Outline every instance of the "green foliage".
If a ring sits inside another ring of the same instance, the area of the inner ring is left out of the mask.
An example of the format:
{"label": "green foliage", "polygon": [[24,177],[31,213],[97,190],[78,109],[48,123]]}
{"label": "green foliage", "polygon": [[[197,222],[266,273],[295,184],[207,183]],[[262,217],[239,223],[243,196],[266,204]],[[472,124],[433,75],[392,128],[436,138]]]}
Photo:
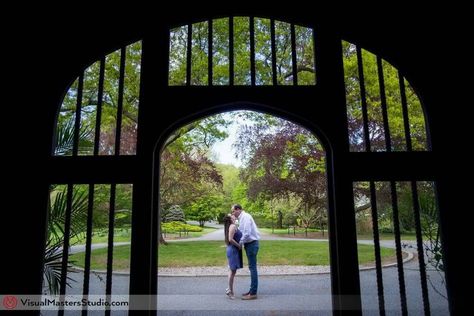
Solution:
{"label": "green foliage", "polygon": [[186,224],[186,223],[175,221],[170,222],[162,223],[162,230],[168,233],[187,232],[200,232],[204,229],[203,228],[198,226]]}
{"label": "green foliage", "polygon": [[[381,92],[379,82],[379,71],[383,71],[384,87],[387,109],[387,118],[393,151],[407,151],[406,143],[402,103],[398,70],[386,61],[382,59],[382,69],[378,70],[377,56],[368,51],[361,49],[362,63],[367,108],[369,140],[372,151],[385,151],[385,135],[381,103]],[[351,151],[364,151],[367,145],[364,140],[363,122],[360,84],[361,74],[359,73],[356,46],[350,43],[342,41],[347,113],[348,119],[350,147]],[[413,150],[427,150],[427,138],[424,114],[419,99],[408,82],[403,78],[405,85],[405,92],[407,100],[408,118]]]}
{"label": "green foliage", "polygon": [[234,29],[234,85],[250,85],[251,83],[250,53],[250,44],[249,17],[233,17]]}
{"label": "green foliage", "polygon": [[170,32],[170,39],[169,62],[169,85],[186,85],[186,64],[187,48],[188,26],[183,26],[178,28],[172,29]]}
{"label": "green foliage", "polygon": [[215,220],[220,211],[225,207],[223,204],[223,200],[221,196],[213,195],[208,195],[199,198],[192,202],[190,206],[185,210],[187,220],[188,219],[195,220],[199,221],[201,227],[203,227],[206,221]]}
{"label": "green foliage", "polygon": [[[234,85],[251,85],[250,26],[250,17],[233,16],[233,31]],[[253,19],[255,53],[254,57],[255,65],[255,85],[273,85],[271,26],[269,19],[257,17]],[[212,62],[213,76],[212,81],[214,85],[226,85],[230,83],[229,73],[229,18],[212,19]],[[208,21],[191,24],[191,37],[191,85],[208,85],[208,56],[209,50]],[[312,85],[316,84],[314,56],[313,29],[301,26],[295,26],[296,60],[299,85]],[[276,79],[279,85],[293,84],[293,73],[291,35],[291,24],[275,20]],[[171,30],[170,39],[169,85],[186,85],[187,50],[188,38],[188,24]]]}
{"label": "green foliage", "polygon": [[[47,238],[44,261],[43,277],[47,284],[49,294],[59,294],[60,286],[62,263],[62,250],[65,240],[65,235],[66,231],[65,224],[67,209],[67,202],[68,186],[64,185],[50,186],[50,196],[48,208],[48,217]],[[68,236],[70,246],[74,244],[73,240],[78,240],[77,236],[81,235],[85,229],[87,213],[87,206],[88,196],[84,186],[73,186],[70,215],[70,230]],[[71,272],[71,260],[67,261],[68,272]],[[71,281],[70,276],[66,280]]]}
{"label": "green foliage", "polygon": [[423,243],[425,252],[428,259],[428,264],[432,266],[435,270],[445,272],[445,267],[443,261],[443,250],[439,227],[439,214],[435,199],[434,184],[431,182],[418,182],[417,184],[419,199],[420,213],[421,225],[423,237]]}
{"label": "green foliage", "polygon": [[[98,61],[89,66],[83,73],[79,134],[79,155],[92,155],[96,128],[100,128],[99,143],[99,155],[113,155],[115,151],[115,136],[117,124],[119,91],[119,86],[121,51],[117,50],[105,57],[103,91],[100,122],[98,118],[100,62]],[[125,51],[124,86],[123,94],[122,125],[120,144],[120,155],[136,154],[136,137],[138,113],[141,61],[141,41],[126,46]],[[59,144],[68,145],[66,148],[72,148],[74,132],[74,123],[79,96],[79,79],[76,79],[69,88],[63,100],[58,117],[56,136],[57,142],[55,149],[55,155],[70,155],[71,153]]]}
{"label": "green foliage", "polygon": [[212,65],[213,69],[213,76],[212,80],[214,85],[229,85],[229,18],[222,18],[213,20],[213,57],[212,55],[213,63]]}
{"label": "green foliage", "polygon": [[184,212],[179,206],[175,205],[170,208],[166,210],[164,210],[161,214],[162,218],[162,222],[166,223],[169,222],[184,222],[185,220],[185,216]]}
{"label": "green foliage", "polygon": [[192,24],[192,35],[191,58],[191,85],[208,85],[208,22],[201,22],[199,23]]}
{"label": "green foliage", "polygon": [[267,213],[263,218],[275,219],[275,215],[281,213],[281,222],[288,211],[297,214],[300,224],[306,227],[314,226],[317,222],[320,226],[326,225],[326,163],[324,150],[316,137],[307,130],[293,123],[274,117],[268,118],[264,115],[254,113],[247,116],[252,123],[240,130],[239,139],[237,146],[242,149],[239,153],[240,157],[244,160],[246,168],[242,170],[242,179],[246,184],[247,202],[257,203],[261,204],[257,211]]}

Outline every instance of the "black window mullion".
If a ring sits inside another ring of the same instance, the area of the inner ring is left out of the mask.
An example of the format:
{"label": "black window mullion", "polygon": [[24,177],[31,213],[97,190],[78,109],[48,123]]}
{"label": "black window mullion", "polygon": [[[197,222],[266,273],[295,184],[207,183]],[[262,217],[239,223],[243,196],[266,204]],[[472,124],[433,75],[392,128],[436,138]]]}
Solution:
{"label": "black window mullion", "polygon": [[82,101],[83,89],[84,73],[82,73],[79,77],[77,96],[76,103],[75,120],[74,131],[73,146],[73,150],[72,155],[77,157],[78,153],[79,143],[80,127],[81,117]]}
{"label": "black window mullion", "polygon": [[186,71],[186,86],[190,86],[191,84],[191,72],[192,62],[191,64],[192,56],[192,24],[189,24],[188,27],[187,46],[187,57],[186,64],[187,62]]}
{"label": "black window mullion", "polygon": [[118,93],[117,110],[117,121],[115,137],[115,154],[116,156],[120,155],[120,146],[122,121],[123,111],[123,103],[124,85],[125,69],[126,51],[126,47],[121,48],[120,68],[119,81]]}
{"label": "black window mullion", "polygon": [[[68,262],[70,241],[71,223],[72,202],[73,196],[73,184],[68,184],[67,189],[66,211],[65,218],[64,227],[62,255],[61,270],[60,287],[60,291],[61,299],[65,295],[67,283]],[[59,308],[58,315],[60,316],[64,315],[64,308],[63,306]]]}
{"label": "black window mullion", "polygon": [[208,85],[211,86],[213,85],[213,20],[209,18],[208,23]]}
{"label": "black window mullion", "polygon": [[[112,183],[110,189],[109,217],[108,234],[107,262],[106,283],[106,298],[109,303],[110,301],[110,296],[112,293],[112,283],[113,261],[114,234],[115,214],[115,207],[116,187],[116,183]],[[111,309],[106,309],[105,314],[106,316],[110,316]]]}
{"label": "black window mullion", "polygon": [[404,316],[408,315],[407,308],[406,289],[404,275],[403,261],[399,220],[398,198],[397,194],[396,185],[396,181],[390,181],[391,196],[392,202],[393,219],[394,229],[394,233],[396,249],[397,265],[399,285],[400,296],[402,313]]}
{"label": "black window mullion", "polygon": [[232,86],[234,85],[234,29],[233,16],[230,16],[229,19],[229,85]]}
{"label": "black window mullion", "polygon": [[271,44],[272,64],[272,82],[275,87],[277,84],[277,76],[276,57],[276,43],[275,24],[275,20],[271,18],[270,22],[271,26]]}
{"label": "black window mullion", "polygon": [[418,194],[417,185],[416,181],[411,181],[411,187],[413,202],[413,207],[415,223],[416,233],[416,237],[420,275],[421,286],[422,292],[424,311],[425,315],[430,315],[430,310],[428,293],[427,280],[424,259],[423,243],[422,236],[420,214],[420,208]]}
{"label": "black window mullion", "polygon": [[391,146],[392,148],[391,141],[390,132],[389,128],[388,119],[387,107],[385,90],[384,77],[383,69],[382,60],[378,55],[377,57],[377,62],[378,74],[380,93],[381,101],[381,105],[383,120],[385,143],[387,152],[391,152]]}
{"label": "black window mullion", "polygon": [[359,79],[360,89],[361,103],[363,118],[364,139],[365,143],[366,151],[369,152],[371,151],[370,136],[369,134],[368,119],[367,107],[366,94],[364,76],[363,67],[363,63],[361,49],[358,45],[356,48],[358,67]]}
{"label": "black window mullion", "polygon": [[94,148],[94,155],[98,155],[99,153],[100,136],[101,128],[102,111],[103,97],[104,84],[105,68],[105,56],[103,56],[100,61],[99,79],[98,88],[98,98],[95,129]]}
{"label": "black window mullion", "polygon": [[[86,242],[85,253],[84,268],[83,291],[83,296],[85,299],[89,292],[90,270],[91,249],[92,237],[93,212],[94,200],[94,184],[89,184],[88,204],[87,221]],[[87,305],[84,305],[82,312],[82,316],[87,316]]]}
{"label": "black window mullion", "polygon": [[291,40],[292,60],[292,67],[293,81],[293,85],[298,85],[298,80],[297,75],[298,73],[297,68],[296,41],[296,37],[295,26],[292,22],[291,27]]}
{"label": "black window mullion", "polygon": [[249,22],[250,42],[250,55],[251,75],[251,86],[255,86],[256,80],[255,58],[255,42],[254,21],[254,17],[252,16],[253,17],[249,17]]}
{"label": "black window mullion", "polygon": [[380,244],[378,224],[378,214],[376,198],[376,192],[375,185],[374,181],[370,181],[370,192],[372,219],[373,230],[374,242],[374,247],[376,266],[376,274],[378,295],[379,305],[379,311],[380,315],[385,315],[385,310],[384,293],[383,286],[382,269],[380,249]]}
{"label": "black window mullion", "polygon": [[404,78],[399,70],[398,74],[399,80],[400,93],[402,106],[404,125],[406,142],[407,146],[407,151],[412,151],[412,145],[410,129],[409,117],[408,110],[406,94],[405,87]]}

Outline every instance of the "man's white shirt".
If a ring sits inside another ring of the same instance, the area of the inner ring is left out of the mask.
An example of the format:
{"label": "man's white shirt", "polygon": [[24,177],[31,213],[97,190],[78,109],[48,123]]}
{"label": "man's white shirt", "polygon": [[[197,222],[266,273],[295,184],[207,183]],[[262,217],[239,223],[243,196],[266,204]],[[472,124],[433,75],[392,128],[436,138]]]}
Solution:
{"label": "man's white shirt", "polygon": [[243,210],[238,218],[239,226],[239,230],[242,232],[242,236],[240,240],[240,244],[244,244],[255,240],[259,240],[260,238],[260,234],[256,225],[251,215],[247,213]]}

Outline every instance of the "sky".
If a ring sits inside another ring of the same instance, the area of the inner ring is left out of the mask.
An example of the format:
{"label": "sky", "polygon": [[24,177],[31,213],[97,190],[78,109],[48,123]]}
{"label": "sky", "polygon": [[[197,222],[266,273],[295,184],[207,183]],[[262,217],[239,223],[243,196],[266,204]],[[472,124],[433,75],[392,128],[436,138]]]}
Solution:
{"label": "sky", "polygon": [[241,167],[242,163],[241,161],[235,158],[235,150],[232,146],[236,139],[237,130],[240,124],[237,123],[233,123],[227,127],[227,133],[230,135],[223,141],[215,143],[212,148],[213,156],[219,163],[227,164],[231,164],[237,167]]}

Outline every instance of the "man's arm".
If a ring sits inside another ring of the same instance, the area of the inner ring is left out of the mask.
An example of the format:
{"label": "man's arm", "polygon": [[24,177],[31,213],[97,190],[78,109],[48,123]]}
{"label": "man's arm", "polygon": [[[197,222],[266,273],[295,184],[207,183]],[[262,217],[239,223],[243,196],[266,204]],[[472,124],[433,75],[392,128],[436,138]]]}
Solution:
{"label": "man's arm", "polygon": [[241,223],[239,227],[242,233],[242,236],[240,240],[240,244],[243,244],[249,241],[250,232],[251,226],[250,228],[250,223],[248,217],[249,216],[243,216]]}

